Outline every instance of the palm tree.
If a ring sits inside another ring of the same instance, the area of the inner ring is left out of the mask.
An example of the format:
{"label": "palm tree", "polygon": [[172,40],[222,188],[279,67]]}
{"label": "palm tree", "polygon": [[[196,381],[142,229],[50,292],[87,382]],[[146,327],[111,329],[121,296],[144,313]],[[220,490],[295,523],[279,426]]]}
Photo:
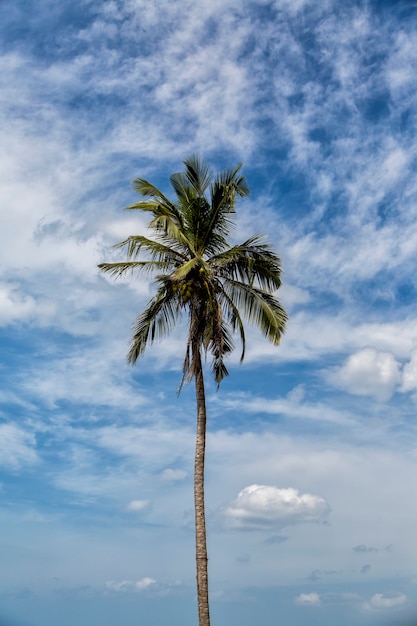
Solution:
{"label": "palm tree", "polygon": [[[126,208],[148,212],[152,216],[148,227],[154,231],[154,240],[141,235],[134,235],[115,245],[127,251],[127,261],[100,264],[99,269],[117,279],[131,270],[155,272],[156,294],[137,318],[127,360],[133,365],[148,345],[167,336],[183,313],[188,316],[188,334],[180,389],[185,382],[195,381],[197,420],[194,479],[197,587],[199,626],[209,626],[208,576],[204,498],[204,478],[206,423],[206,406],[202,356],[210,353],[212,357],[211,371],[218,386],[228,373],[224,360],[234,347],[233,334],[238,331],[242,345],[241,362],[245,353],[245,333],[241,313],[275,345],[279,343],[287,318],[286,312],[272,294],[280,287],[280,260],[260,236],[256,235],[239,245],[230,246],[226,238],[233,226],[232,217],[237,196],[246,197],[249,193],[244,176],[240,174],[241,164],[214,177],[207,163],[196,155],[184,160],[185,171],[173,174],[169,180],[177,198],[173,202],[153,185],[142,178],[134,179],[134,188],[144,199]],[[145,260],[139,259],[140,253],[145,253]]]}

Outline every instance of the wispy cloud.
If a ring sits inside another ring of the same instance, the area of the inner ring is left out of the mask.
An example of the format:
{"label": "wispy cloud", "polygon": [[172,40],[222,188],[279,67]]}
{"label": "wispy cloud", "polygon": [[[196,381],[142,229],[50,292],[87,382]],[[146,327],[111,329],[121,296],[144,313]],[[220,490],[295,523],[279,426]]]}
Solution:
{"label": "wispy cloud", "polygon": [[27,465],[31,465],[38,462],[39,458],[36,449],[36,442],[34,434],[12,423],[0,423],[0,463],[4,468],[15,471]]}

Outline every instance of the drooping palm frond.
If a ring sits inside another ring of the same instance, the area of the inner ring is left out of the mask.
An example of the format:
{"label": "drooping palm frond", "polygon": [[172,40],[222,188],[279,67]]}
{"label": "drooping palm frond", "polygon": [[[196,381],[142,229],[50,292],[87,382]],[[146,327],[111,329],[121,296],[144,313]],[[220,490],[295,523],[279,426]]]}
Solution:
{"label": "drooping palm frond", "polygon": [[213,358],[211,366],[211,370],[218,387],[225,376],[228,376],[228,371],[223,360],[234,350],[234,344],[229,325],[222,319],[221,319],[215,334],[212,335],[208,346],[208,351],[212,354]]}
{"label": "drooping palm frond", "polygon": [[281,339],[288,318],[285,310],[276,298],[272,294],[247,284],[233,280],[227,279],[224,282],[224,290],[233,302],[237,309],[241,311],[248,321],[259,329],[265,337],[271,341],[274,345],[278,345]]}
{"label": "drooping palm frond", "polygon": [[223,251],[211,259],[211,263],[216,269],[217,274],[225,278],[231,277],[242,282],[252,284],[257,281],[261,289],[269,291],[275,291],[281,286],[281,266],[280,259],[273,253],[268,244],[264,243],[261,235],[255,235],[243,243]]}
{"label": "drooping palm frond", "polygon": [[179,310],[178,301],[175,293],[170,286],[169,282],[163,277],[159,277],[162,284],[159,288],[155,297],[149,302],[147,307],[138,317],[134,325],[134,332],[127,358],[128,363],[134,364],[144,351],[147,346],[157,340],[161,340],[169,334],[177,321],[179,316]]}
{"label": "drooping palm frond", "polygon": [[242,349],[240,360],[240,362],[243,362],[246,348],[246,339],[244,325],[239,310],[231,299],[224,290],[222,287],[218,293],[219,300],[225,312],[225,316],[227,319],[233,333],[239,331]]}

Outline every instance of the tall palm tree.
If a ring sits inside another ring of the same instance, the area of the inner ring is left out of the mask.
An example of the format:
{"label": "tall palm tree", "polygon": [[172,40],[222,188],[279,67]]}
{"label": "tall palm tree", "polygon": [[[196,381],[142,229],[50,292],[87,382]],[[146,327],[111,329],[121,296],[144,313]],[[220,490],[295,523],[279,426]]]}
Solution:
{"label": "tall palm tree", "polygon": [[[176,197],[173,202],[148,181],[138,178],[134,180],[134,188],[144,199],[126,208],[148,212],[152,216],[148,227],[154,231],[154,240],[141,235],[134,235],[115,245],[127,251],[127,261],[99,264],[100,270],[116,278],[131,270],[155,272],[156,294],[136,320],[130,349],[126,360],[133,365],[148,345],[167,336],[183,313],[188,316],[188,334],[180,390],[184,382],[195,381],[197,412],[197,425],[194,479],[197,587],[199,626],[210,626],[204,496],[204,479],[206,420],[206,406],[202,356],[210,353],[212,357],[211,371],[218,385],[228,373],[224,360],[234,347],[232,335],[238,331],[242,345],[241,362],[245,353],[245,333],[241,315],[258,328],[274,345],[278,345],[287,319],[286,312],[272,294],[280,287],[280,260],[260,236],[256,235],[239,245],[229,246],[227,238],[233,225],[232,219],[237,196],[245,197],[250,193],[244,177],[240,172],[241,164],[214,177],[207,163],[196,155],[184,161],[185,171],[174,174],[169,178]],[[145,254],[146,259],[139,259],[141,253]]]}

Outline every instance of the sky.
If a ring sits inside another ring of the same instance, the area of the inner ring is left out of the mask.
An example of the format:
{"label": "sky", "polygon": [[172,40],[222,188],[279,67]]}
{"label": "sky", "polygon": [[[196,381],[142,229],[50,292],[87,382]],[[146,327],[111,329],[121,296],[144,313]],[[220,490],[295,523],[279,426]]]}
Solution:
{"label": "sky", "polygon": [[131,234],[147,234],[145,218],[122,209],[137,199],[130,182],[140,175],[170,194],[169,178],[190,154],[201,154],[218,171],[241,162],[252,195],[238,202],[232,243],[262,232],[283,261],[283,285],[276,294],[289,313],[288,329],[278,349],[248,326],[246,360],[240,365],[238,348],[228,361],[230,373],[218,392],[207,371],[208,422],[206,496],[212,624],[290,626],[414,626],[417,621],[417,309],[417,2],[413,0],[62,0],[1,0],[0,5],[0,504],[0,626],[193,625],[197,624],[193,523],[194,390],[191,384],[177,397],[185,345],[185,326],[180,324],[166,341],[154,345],[133,368],[126,363],[132,324],[153,294],[152,278],[134,276],[115,282],[97,271],[98,262],[123,259],[111,246]]}

